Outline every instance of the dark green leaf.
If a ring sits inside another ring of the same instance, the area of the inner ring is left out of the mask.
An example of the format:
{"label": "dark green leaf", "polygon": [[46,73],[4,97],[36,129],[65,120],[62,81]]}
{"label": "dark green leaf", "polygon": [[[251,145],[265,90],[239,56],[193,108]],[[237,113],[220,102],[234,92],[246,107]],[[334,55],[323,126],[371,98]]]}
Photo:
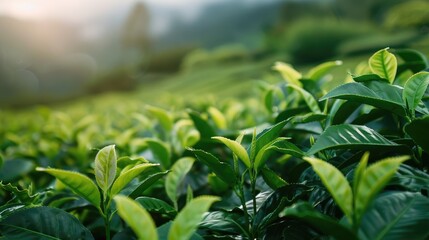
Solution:
{"label": "dark green leaf", "polygon": [[399,146],[399,145],[387,139],[375,131],[365,126],[354,125],[346,124],[341,125],[337,125],[328,127],[319,137],[313,146],[309,150],[307,153],[308,155],[312,155],[320,151],[327,149],[339,149],[343,148],[352,149],[366,149],[370,148],[391,147],[395,147]]}
{"label": "dark green leaf", "polygon": [[207,139],[205,140],[212,139],[210,138],[217,135],[215,131],[206,120],[201,117],[200,114],[194,111],[189,110],[188,113],[188,114],[194,123],[195,126],[198,131],[200,132],[202,140],[203,139]]}
{"label": "dark green leaf", "polygon": [[305,153],[298,147],[294,144],[288,141],[283,141],[279,142],[276,142],[274,145],[270,146],[271,151],[272,150],[286,154],[288,154],[299,158],[305,155]]}
{"label": "dark green leaf", "polygon": [[257,229],[260,231],[266,228],[267,225],[271,223],[277,219],[279,214],[285,207],[290,205],[294,203],[301,195],[310,189],[304,185],[298,184],[294,184],[285,186],[276,190],[272,193],[268,197],[263,203],[258,210],[255,216],[254,216],[252,225],[253,229]]}
{"label": "dark green leaf", "polygon": [[39,195],[38,193],[34,194],[32,194],[32,190],[27,188],[25,189],[21,189],[16,186],[11,184],[12,183],[4,184],[2,183],[4,182],[0,182],[0,189],[13,193],[19,201],[20,202],[29,205],[33,203],[38,199]]}
{"label": "dark green leaf", "polygon": [[[333,114],[331,121],[331,125],[336,125],[345,123],[346,121],[351,115],[353,113],[358,109],[361,104],[361,103],[356,102],[352,101],[346,101],[339,105],[335,112],[331,112],[331,116]],[[342,100],[335,100],[338,101],[344,101]]]}
{"label": "dark green leaf", "polygon": [[344,226],[340,224],[337,220],[330,217],[321,213],[316,210],[307,202],[300,202],[284,209],[280,215],[280,216],[291,217],[295,217],[303,220],[310,224],[317,229],[322,232],[339,240],[347,240],[358,239],[355,235],[351,230]]}
{"label": "dark green leaf", "polygon": [[135,201],[142,205],[146,210],[150,212],[154,212],[160,214],[167,214],[170,218],[174,218],[177,214],[177,211],[170,205],[164,201],[159,199],[148,197],[138,197]]}
{"label": "dark green leaf", "polygon": [[287,182],[284,180],[273,171],[270,169],[266,167],[264,167],[263,169],[262,167],[261,173],[264,180],[267,184],[269,186],[274,190],[285,186],[286,184],[287,186]]}
{"label": "dark green leaf", "polygon": [[347,83],[340,86],[334,89],[320,99],[321,101],[332,98],[337,99],[342,99],[356,102],[373,106],[379,108],[387,110],[401,116],[405,116],[405,106],[403,102],[401,97],[402,93],[400,88],[387,84],[380,82],[370,82],[368,87],[360,83]]}
{"label": "dark green leaf", "polygon": [[399,74],[408,69],[409,69],[414,73],[420,72],[421,71],[429,67],[429,65],[427,59],[425,55],[415,50],[411,49],[397,49],[393,52],[405,61],[401,64],[398,67],[398,74]]}
{"label": "dark green leaf", "polygon": [[3,164],[4,165],[0,167],[0,181],[7,182],[12,182],[30,172],[34,169],[35,165],[30,161],[22,159],[13,159],[11,160],[5,160]]}
{"label": "dark green leaf", "polygon": [[316,114],[320,114],[321,112],[320,108],[316,100],[313,95],[302,88],[295,85],[287,85],[287,87],[292,89],[298,92],[304,100],[307,105],[312,112]]}
{"label": "dark green leaf", "polygon": [[428,138],[429,134],[429,115],[426,116],[422,118],[415,119],[411,122],[405,125],[404,130],[405,128],[405,131],[414,141],[417,144],[421,147],[427,152],[429,153],[429,142],[427,138]]}
{"label": "dark green leaf", "polygon": [[46,207],[37,207],[17,211],[0,221],[0,233],[8,239],[31,239],[62,240],[71,239],[69,240],[81,239],[87,240],[94,239],[90,232],[80,223],[78,219],[64,211],[56,208]]}
{"label": "dark green leaf", "polygon": [[[170,221],[157,228],[158,236],[159,236],[159,240],[168,240],[168,234],[172,224],[172,221]],[[198,233],[194,233],[189,239],[190,240],[203,240],[203,239]]]}
{"label": "dark green leaf", "polygon": [[159,140],[155,139],[145,139],[145,142],[151,151],[153,155],[154,159],[152,159],[156,162],[161,164],[163,170],[164,170],[169,168],[171,164],[171,156],[169,146],[167,145],[163,142]]}
{"label": "dark green leaf", "polygon": [[[260,133],[256,136],[255,149],[256,154],[258,152],[267,144],[279,136],[283,128],[286,125],[287,121],[285,120],[283,121],[278,123],[270,127],[265,129]],[[248,149],[248,152],[250,152],[250,149]]]}
{"label": "dark green leaf", "polygon": [[389,83],[390,82],[386,79],[379,76],[375,74],[364,74],[366,75],[354,76],[353,75],[353,79],[355,82],[359,82],[366,83],[364,82],[374,81],[385,82]]}
{"label": "dark green leaf", "polygon": [[202,228],[209,229],[209,230],[226,234],[241,234],[245,235],[248,234],[246,228],[246,221],[243,212],[235,211],[211,211],[204,216],[199,226]]}
{"label": "dark green leaf", "polygon": [[418,193],[402,192],[390,192],[376,199],[372,208],[368,209],[362,220],[362,224],[360,230],[360,239],[376,240],[387,239],[397,240],[402,239],[427,239],[429,236],[429,228],[426,226],[429,221],[429,199]]}

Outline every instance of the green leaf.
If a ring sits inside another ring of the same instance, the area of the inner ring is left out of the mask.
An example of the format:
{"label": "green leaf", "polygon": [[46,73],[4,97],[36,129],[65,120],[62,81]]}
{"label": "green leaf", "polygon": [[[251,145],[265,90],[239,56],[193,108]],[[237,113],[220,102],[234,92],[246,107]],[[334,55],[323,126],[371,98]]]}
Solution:
{"label": "green leaf", "polygon": [[301,87],[302,85],[302,83],[298,80],[302,77],[301,73],[300,73],[294,69],[291,65],[281,62],[276,62],[274,66],[273,65],[273,69],[279,72],[282,76],[284,80],[291,84],[293,84]]}
{"label": "green leaf", "polygon": [[200,132],[202,140],[203,139],[209,139],[217,134],[216,133],[216,132],[208,122],[200,116],[200,114],[194,111],[190,110],[188,110],[188,114],[194,123],[195,126],[198,131]]}
{"label": "green leaf", "polygon": [[219,232],[227,234],[241,234],[245,236],[248,234],[246,228],[246,222],[243,211],[235,211],[237,210],[229,211],[221,210],[219,211],[212,211],[205,214],[199,226],[201,228],[208,229],[212,231]]}
{"label": "green leaf", "polygon": [[349,184],[345,177],[339,170],[329,163],[319,159],[304,157],[304,160],[308,162],[312,165],[313,170],[317,173],[321,180],[324,185],[332,196],[335,201],[340,208],[348,219],[350,223],[352,223],[353,215],[353,194],[352,189]]}
{"label": "green leaf", "polygon": [[217,108],[213,107],[209,107],[208,110],[207,110],[216,126],[220,129],[226,129],[227,127],[227,122],[225,117]]}
{"label": "green leaf", "polygon": [[165,214],[169,216],[170,218],[174,218],[177,214],[177,211],[170,205],[164,201],[156,198],[146,197],[138,197],[138,198],[134,200],[139,203],[139,204],[143,206],[143,208],[150,212],[152,212],[160,214]]}
{"label": "green leaf", "polygon": [[171,155],[169,147],[167,144],[159,140],[155,139],[145,139],[144,141],[152,152],[154,158],[153,160],[161,164],[163,170],[164,170],[168,169],[171,165]]}
{"label": "green leaf", "polygon": [[360,224],[360,220],[364,214],[366,210],[371,203],[375,197],[384,187],[394,175],[401,163],[409,159],[409,156],[403,156],[399,157],[386,158],[371,165],[363,172],[357,187],[355,198],[355,213],[357,221],[358,222],[354,224]]}
{"label": "green leaf", "polygon": [[130,198],[134,199],[142,195],[144,191],[154,184],[157,181],[170,172],[170,170],[167,171],[155,173],[150,175],[143,180],[129,195]]}
{"label": "green leaf", "polygon": [[415,119],[411,122],[405,125],[404,129],[407,134],[413,139],[415,143],[419,145],[425,151],[429,153],[429,143],[428,139],[429,133],[429,115],[423,116],[425,117]]}
{"label": "green leaf", "polygon": [[77,194],[88,201],[96,207],[100,208],[101,199],[99,190],[96,185],[91,179],[84,175],[79,173],[64,170],[49,168],[48,169],[42,168],[36,168],[37,171],[47,172],[48,173],[55,177],[72,190]]}
{"label": "green leaf", "polygon": [[122,172],[114,182],[111,189],[111,196],[113,196],[117,194],[132,180],[141,174],[145,172],[148,168],[152,168],[153,167],[158,166],[158,164],[152,164],[146,163],[148,164],[140,164],[124,172]]}
{"label": "green leaf", "polygon": [[360,161],[355,169],[353,179],[353,192],[355,199],[357,195],[357,189],[358,191],[359,184],[364,176],[368,161],[369,157],[369,152],[365,152]]}
{"label": "green leaf", "polygon": [[288,154],[295,157],[300,158],[306,154],[298,147],[294,144],[290,142],[286,141],[280,141],[282,142],[277,142],[273,145],[268,148],[271,150],[272,150],[286,154]]}
{"label": "green leaf", "polygon": [[375,131],[365,126],[354,125],[348,124],[344,124],[340,125],[336,125],[328,127],[319,137],[313,146],[308,150],[307,154],[312,155],[320,151],[327,149],[366,149],[370,148],[391,147],[398,147],[399,145],[387,139]]}
{"label": "green leaf", "polygon": [[276,190],[268,196],[266,200],[262,203],[253,219],[252,224],[252,229],[258,229],[258,231],[263,231],[268,225],[277,220],[280,213],[287,206],[291,205],[305,193],[310,190],[307,186],[299,184],[293,184],[282,187]]}
{"label": "green leaf", "polygon": [[36,207],[34,208],[29,208],[22,210],[15,211],[0,221],[0,231],[2,236],[6,239],[35,239],[58,240],[68,240],[83,239],[87,240],[94,239],[89,230],[82,225],[76,217],[60,209],[48,207]]}
{"label": "green leaf", "polygon": [[157,118],[159,122],[163,129],[165,129],[167,132],[172,130],[173,126],[173,118],[170,113],[169,114],[166,110],[156,107],[147,105],[145,108],[151,115]]}
{"label": "green leaf", "polygon": [[157,240],[158,236],[155,224],[152,219],[149,213],[136,202],[129,198],[121,195],[114,196],[114,201],[116,202],[117,210],[119,215],[131,228],[136,234],[139,240]]}
{"label": "green leaf", "polygon": [[311,93],[308,92],[302,88],[295,85],[287,85],[287,88],[290,88],[298,92],[302,97],[311,111],[314,113],[318,114],[322,113],[318,104],[318,103]]}
{"label": "green leaf", "polygon": [[428,61],[425,55],[415,50],[411,49],[397,49],[393,52],[405,61],[404,62],[398,66],[398,75],[408,69],[410,69],[413,73],[417,73],[429,67]]}
{"label": "green leaf", "polygon": [[387,79],[392,84],[395,79],[397,68],[397,61],[396,57],[392,53],[388,52],[388,48],[387,48],[380,50],[374,54],[373,54],[369,60],[369,65],[371,69],[372,72],[378,75],[383,78]]}
{"label": "green leaf", "polygon": [[11,184],[12,183],[4,184],[4,183],[0,181],[0,189],[13,193],[18,200],[22,203],[29,205],[35,202],[39,197],[39,193],[32,194],[32,190],[30,185],[30,188],[20,189],[16,186]]}
{"label": "green leaf", "polygon": [[222,162],[217,158],[211,154],[204,151],[190,148],[187,149],[191,151],[196,155],[196,156],[198,160],[202,162],[209,167],[211,171],[212,171],[220,178],[226,183],[230,185],[230,186],[234,186],[236,182],[236,179],[235,174],[233,170],[230,165],[227,164]]}
{"label": "green leaf", "polygon": [[1,170],[4,160],[2,154],[0,154],[0,168]]}
{"label": "green leaf", "polygon": [[178,193],[177,193],[179,186],[184,179],[186,175],[191,169],[195,159],[189,157],[185,157],[176,161],[176,163],[172,165],[171,172],[166,176],[165,188],[167,195],[170,199],[175,205],[176,208]]}
{"label": "green leaf", "polygon": [[[336,125],[345,123],[348,118],[352,115],[361,104],[357,102],[349,101],[340,100],[336,100],[335,104],[331,109],[331,114],[330,112],[331,118],[331,125]],[[338,102],[338,101],[342,101],[343,102]]]}
{"label": "green leaf", "polygon": [[389,80],[385,79],[386,78],[381,78],[379,75],[375,74],[365,74],[363,75],[357,76],[353,76],[353,80],[356,82],[365,83],[372,81],[374,81],[390,83]]}
{"label": "green leaf", "polygon": [[184,207],[179,213],[173,222],[170,229],[168,237],[169,240],[185,240],[189,239],[196,230],[199,224],[203,218],[203,214],[208,211],[213,202],[221,200],[220,198],[211,196],[201,196],[196,198],[195,198]]}
{"label": "green leaf", "polygon": [[239,159],[241,159],[244,164],[248,167],[250,167],[250,160],[247,152],[245,148],[239,143],[235,141],[222,137],[218,136],[220,137],[213,137],[211,138],[219,141],[226,145]]}
{"label": "green leaf", "polygon": [[2,167],[0,169],[0,181],[7,182],[13,182],[17,180],[21,177],[24,176],[30,172],[34,169],[35,165],[34,163],[28,160],[24,159],[13,159],[9,160],[5,160]]}
{"label": "green leaf", "polygon": [[307,79],[311,79],[316,81],[319,80],[327,74],[332,68],[342,65],[342,61],[336,60],[338,61],[331,61],[320,64],[310,69],[306,76]]}
{"label": "green leaf", "polygon": [[104,194],[106,194],[115,179],[117,166],[117,158],[115,149],[115,145],[109,145],[100,150],[97,154],[95,158],[95,175],[98,186],[103,190]]}
{"label": "green leaf", "polygon": [[281,212],[280,217],[295,217],[301,219],[310,224],[317,229],[322,232],[339,240],[357,240],[357,238],[351,230],[344,226],[340,224],[337,220],[330,217],[321,213],[316,210],[307,202],[300,202],[288,207],[287,207]]}
{"label": "green leaf", "polygon": [[362,220],[362,224],[360,230],[360,239],[365,240],[375,240],[390,239],[394,240],[407,239],[428,239],[429,235],[429,229],[427,224],[429,221],[429,199],[423,196],[419,193],[403,192],[390,192],[378,198],[374,202],[373,207],[369,209]]}
{"label": "green leaf", "polygon": [[274,190],[286,186],[288,183],[279,176],[275,172],[268,168],[265,167],[261,169],[262,176],[267,185],[271,187]]}
{"label": "green leaf", "polygon": [[[273,140],[277,138],[280,134],[283,128],[286,124],[289,121],[285,120],[276,124],[265,129],[256,136],[256,140],[253,144],[255,145],[254,150],[256,153],[258,152],[265,146]],[[250,149],[247,150],[250,151]]]}
{"label": "green leaf", "polygon": [[263,167],[265,164],[267,160],[267,159],[271,153],[275,148],[270,148],[277,144],[285,141],[290,138],[288,138],[280,137],[273,140],[269,143],[267,144],[261,149],[257,152],[254,162],[254,167],[256,171],[259,171],[261,167]]}
{"label": "green leaf", "polygon": [[416,108],[423,97],[429,84],[429,73],[427,72],[421,72],[416,74],[415,74],[409,78],[405,84],[403,92],[403,99],[404,101],[407,105],[413,117],[414,117]]}
{"label": "green leaf", "polygon": [[[387,110],[401,116],[406,116],[405,107],[401,97],[401,89],[392,85],[377,82],[376,84],[372,84],[372,86],[377,86],[376,91],[360,83],[347,83],[339,86],[328,93],[319,100],[321,101],[332,98],[337,99],[341,99],[348,100],[356,102],[373,106],[379,108]],[[399,96],[399,98],[395,96]]]}

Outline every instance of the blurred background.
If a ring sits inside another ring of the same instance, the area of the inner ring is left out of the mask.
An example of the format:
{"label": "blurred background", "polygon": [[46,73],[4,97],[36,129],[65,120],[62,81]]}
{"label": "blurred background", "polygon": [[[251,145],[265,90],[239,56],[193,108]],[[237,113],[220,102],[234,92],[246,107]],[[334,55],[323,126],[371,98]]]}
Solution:
{"label": "blurred background", "polygon": [[345,63],[343,72],[375,51],[384,47],[417,49],[425,54],[429,54],[429,0],[296,0],[94,0],[90,1],[78,0],[0,0],[0,107],[18,108],[39,104],[51,104],[107,92],[141,93],[141,97],[156,98],[158,93],[201,94],[212,92],[235,95],[245,94],[243,86],[253,80],[268,77],[267,73],[275,61],[286,61],[302,69],[326,60],[342,59]]}

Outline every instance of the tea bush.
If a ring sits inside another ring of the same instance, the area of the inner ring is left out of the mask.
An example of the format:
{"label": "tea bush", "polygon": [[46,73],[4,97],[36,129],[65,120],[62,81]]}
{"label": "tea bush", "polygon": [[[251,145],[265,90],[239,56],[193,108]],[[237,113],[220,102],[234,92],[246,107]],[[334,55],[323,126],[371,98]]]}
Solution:
{"label": "tea bush", "polygon": [[323,90],[332,70],[343,63],[339,61],[322,63],[302,73],[286,63],[278,62],[273,66],[282,79],[275,82],[259,82],[259,94],[245,99],[220,100],[212,104],[188,102],[169,109],[145,105],[141,99],[88,102],[59,110],[44,108],[31,112],[1,112],[0,147],[0,238],[5,239],[288,239],[428,239],[429,204],[428,191],[429,145],[427,141],[429,118],[427,88],[429,84],[428,62],[426,56],[414,50],[396,49],[393,53],[387,48],[375,52],[365,64],[351,71],[350,79],[338,80],[341,84],[327,92]]}

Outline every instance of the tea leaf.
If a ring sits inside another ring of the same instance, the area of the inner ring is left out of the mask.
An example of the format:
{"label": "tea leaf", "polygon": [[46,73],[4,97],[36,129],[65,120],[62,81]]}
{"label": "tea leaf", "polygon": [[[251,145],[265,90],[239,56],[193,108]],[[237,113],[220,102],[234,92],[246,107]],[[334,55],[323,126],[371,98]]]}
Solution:
{"label": "tea leaf", "polygon": [[397,157],[387,158],[377,162],[369,166],[363,173],[360,178],[357,188],[355,198],[355,211],[356,217],[358,222],[355,224],[359,224],[360,220],[363,216],[366,210],[375,197],[384,187],[393,176],[399,167],[401,163],[409,159],[409,156],[403,156]]}
{"label": "tea leaf", "polygon": [[170,229],[168,236],[168,240],[188,240],[196,230],[199,224],[203,218],[203,214],[208,211],[213,202],[221,200],[220,198],[212,196],[200,196],[190,201],[179,213],[173,222]]}
{"label": "tea leaf", "polygon": [[232,168],[227,164],[222,162],[217,158],[211,154],[206,152],[202,150],[187,148],[191,151],[196,155],[197,159],[207,165],[210,169],[212,171],[220,178],[226,183],[230,185],[230,186],[234,186],[236,182],[236,180],[234,172]]}
{"label": "tea leaf", "polygon": [[429,84],[429,73],[427,72],[421,72],[416,74],[415,74],[409,78],[405,84],[403,92],[403,97],[404,101],[407,105],[413,117],[414,117],[415,113],[415,110],[419,103],[422,99]]}
{"label": "tea leaf", "polygon": [[348,219],[350,223],[352,223],[353,209],[353,193],[351,188],[347,180],[344,176],[339,170],[329,163],[319,159],[304,157],[304,160],[308,162],[312,165],[313,169],[318,175],[324,185],[332,196],[335,201],[340,208]]}
{"label": "tea leaf", "polygon": [[373,73],[377,74],[378,75],[383,78],[387,79],[392,84],[395,79],[397,67],[397,59],[392,53],[388,52],[388,48],[384,49],[380,50],[374,54],[373,54],[369,60],[369,65]]}
{"label": "tea leaf", "polygon": [[294,85],[289,85],[286,87],[291,88],[299,93],[302,97],[306,103],[309,108],[312,112],[317,114],[322,113],[318,104],[316,100],[313,95],[302,88]]}
{"label": "tea leaf", "polygon": [[293,84],[301,87],[302,85],[302,83],[298,80],[302,77],[301,73],[300,73],[294,69],[291,65],[281,62],[276,62],[274,66],[273,65],[273,69],[279,72],[282,76],[284,80],[291,84]]}
{"label": "tea leaf", "polygon": [[375,131],[365,126],[346,124],[336,125],[328,127],[319,137],[313,146],[308,150],[307,154],[312,155],[320,151],[327,149],[364,149],[386,147],[398,147],[399,145],[387,139]]}
{"label": "tea leaf", "polygon": [[166,214],[173,218],[177,215],[177,211],[170,205],[164,201],[156,198],[146,197],[140,197],[134,200],[137,202],[144,207],[143,208],[150,212],[154,212],[160,214]]}
{"label": "tea leaf", "polygon": [[429,115],[423,116],[425,117],[415,119],[409,123],[405,125],[404,129],[407,134],[413,139],[413,141],[421,147],[427,152],[429,153],[429,141],[427,140],[429,132]]}
{"label": "tea leaf", "polygon": [[97,154],[95,158],[95,176],[98,185],[103,191],[105,195],[112,184],[115,178],[116,174],[117,162],[117,158],[115,149],[115,145],[109,145],[100,150]]}
{"label": "tea leaf", "polygon": [[309,72],[307,73],[306,78],[311,79],[317,81],[321,79],[323,77],[334,67],[342,65],[342,61],[336,60],[338,61],[331,61],[320,64],[315,67],[311,68]]}
{"label": "tea leaf", "polygon": [[179,186],[184,179],[186,175],[190,170],[195,160],[194,158],[187,157],[179,159],[173,166],[172,165],[171,172],[166,176],[165,188],[167,195],[170,199],[175,205],[175,206],[177,210],[177,193]]}
{"label": "tea leaf", "polygon": [[96,207],[100,208],[101,199],[99,190],[96,185],[91,179],[84,175],[79,173],[64,170],[49,168],[48,169],[42,168],[36,168],[37,171],[47,172],[48,173],[55,177],[72,190],[77,194],[88,201]]}
{"label": "tea leaf", "polygon": [[78,219],[72,215],[58,208],[44,207],[36,207],[15,211],[0,221],[0,231],[4,239],[39,239],[62,240],[67,240],[82,239],[89,240],[94,239],[90,231],[82,225]]}
{"label": "tea leaf", "polygon": [[235,141],[222,137],[213,137],[211,138],[219,141],[226,145],[229,149],[231,149],[234,154],[236,154],[239,159],[241,159],[244,164],[248,167],[251,165],[249,157],[244,147],[239,143]]}
{"label": "tea leaf", "polygon": [[137,236],[139,240],[157,240],[158,236],[155,223],[153,221],[149,213],[136,202],[129,198],[124,196],[119,195],[114,197],[114,201],[116,202],[117,210],[119,215],[131,228]]}
{"label": "tea leaf", "polygon": [[154,167],[160,165],[158,164],[140,164],[124,172],[122,172],[114,182],[111,189],[111,196],[113,196],[120,192],[128,183],[149,168]]}

